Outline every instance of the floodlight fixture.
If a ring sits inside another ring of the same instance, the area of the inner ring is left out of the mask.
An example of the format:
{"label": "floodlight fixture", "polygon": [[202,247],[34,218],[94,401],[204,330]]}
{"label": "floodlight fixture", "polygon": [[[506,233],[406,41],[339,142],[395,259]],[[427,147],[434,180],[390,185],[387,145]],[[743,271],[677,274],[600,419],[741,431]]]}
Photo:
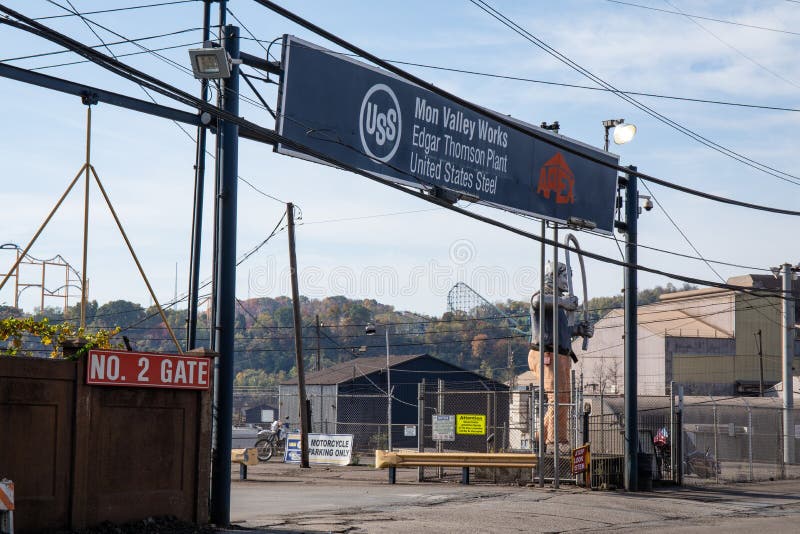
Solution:
{"label": "floodlight fixture", "polygon": [[631,124],[625,124],[625,119],[613,119],[601,121],[605,129],[604,150],[608,152],[609,144],[609,130],[614,127],[614,132],[613,137],[615,144],[624,144],[631,141],[635,135],[637,130],[635,125]]}
{"label": "floodlight fixture", "polygon": [[197,79],[224,79],[230,77],[231,73],[231,60],[224,48],[216,47],[207,42],[203,48],[189,50],[189,54],[194,77]]}
{"label": "floodlight fixture", "polygon": [[613,139],[615,144],[624,144],[631,141],[634,137],[636,133],[637,129],[635,125],[631,124],[621,124],[616,126],[614,130]]}

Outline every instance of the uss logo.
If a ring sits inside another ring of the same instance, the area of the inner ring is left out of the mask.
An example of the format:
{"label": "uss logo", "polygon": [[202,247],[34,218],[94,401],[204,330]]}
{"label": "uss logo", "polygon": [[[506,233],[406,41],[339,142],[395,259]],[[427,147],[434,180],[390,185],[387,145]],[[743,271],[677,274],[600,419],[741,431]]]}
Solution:
{"label": "uss logo", "polygon": [[561,153],[557,152],[554,156],[545,163],[540,170],[538,185],[536,193],[549,200],[552,194],[554,194],[556,204],[574,204],[574,174],[569,167]]}

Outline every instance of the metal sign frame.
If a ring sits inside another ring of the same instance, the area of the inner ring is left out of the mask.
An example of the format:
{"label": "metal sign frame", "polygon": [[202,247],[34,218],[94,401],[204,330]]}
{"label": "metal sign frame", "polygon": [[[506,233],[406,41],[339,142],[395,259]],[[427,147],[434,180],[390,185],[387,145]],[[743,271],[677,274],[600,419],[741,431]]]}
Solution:
{"label": "metal sign frame", "polygon": [[[372,173],[398,184],[439,194],[438,190],[447,190],[451,199],[461,199],[565,224],[580,222],[607,234],[612,233],[617,189],[616,169],[591,160],[601,159],[611,165],[618,165],[618,156],[512,118],[519,129],[510,128],[497,120],[500,114],[488,109],[477,113],[393,74],[285,34],[277,110],[276,130],[279,134],[343,163]],[[300,151],[279,143],[274,147],[278,153],[329,165]],[[554,143],[542,142],[541,137],[552,139]]]}

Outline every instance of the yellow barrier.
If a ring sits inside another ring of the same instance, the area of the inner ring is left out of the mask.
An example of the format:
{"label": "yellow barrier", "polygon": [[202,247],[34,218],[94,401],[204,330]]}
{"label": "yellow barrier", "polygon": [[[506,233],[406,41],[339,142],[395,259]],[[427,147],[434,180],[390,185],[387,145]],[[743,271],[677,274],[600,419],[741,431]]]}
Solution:
{"label": "yellow barrier", "polygon": [[537,455],[522,453],[470,453],[466,452],[449,453],[427,452],[394,452],[375,450],[375,468],[402,467],[422,467],[426,466],[443,467],[494,467],[517,468],[531,468],[536,467],[538,459]]}
{"label": "yellow barrier", "polygon": [[243,449],[231,449],[231,463],[239,463],[239,480],[247,480],[247,467],[250,465],[257,465],[259,461],[257,454],[257,448],[247,448]]}
{"label": "yellow barrier", "polygon": [[461,452],[451,453],[429,452],[395,452],[375,450],[375,468],[389,468],[389,483],[395,483],[397,467],[462,467],[462,483],[469,484],[469,467],[478,467],[523,468],[533,468],[537,466],[539,456],[523,453],[477,453]]}
{"label": "yellow barrier", "polygon": [[231,449],[231,462],[235,463],[239,463],[245,465],[257,465],[259,462],[256,448],[246,448],[242,449]]}

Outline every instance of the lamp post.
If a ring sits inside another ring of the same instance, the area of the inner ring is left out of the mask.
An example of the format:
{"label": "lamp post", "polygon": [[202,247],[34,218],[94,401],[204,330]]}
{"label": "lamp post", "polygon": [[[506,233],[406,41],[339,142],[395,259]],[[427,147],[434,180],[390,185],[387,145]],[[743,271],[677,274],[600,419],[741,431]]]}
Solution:
{"label": "lamp post", "polygon": [[609,130],[614,127],[614,132],[613,137],[615,144],[624,144],[632,140],[635,135],[637,130],[635,125],[631,124],[625,124],[625,119],[611,119],[602,121],[605,130],[604,143],[604,150],[607,152],[609,148]]}
{"label": "lamp post", "polygon": [[[625,233],[625,261],[627,265],[624,270],[624,373],[625,379],[624,402],[625,441],[624,448],[624,484],[626,491],[638,491],[638,337],[638,272],[636,268],[637,261],[638,217],[641,212],[639,200],[644,199],[643,207],[647,212],[653,209],[653,203],[650,197],[638,194],[636,166],[629,166],[630,172],[625,176],[620,178],[620,186],[625,188],[625,221],[615,221],[615,227]],[[604,145],[605,152],[609,147],[609,129],[614,128],[613,137],[615,144],[623,144],[632,140],[636,133],[636,127],[631,124],[625,124],[624,119],[611,119],[602,121],[605,130]]]}
{"label": "lamp post", "polygon": [[[386,361],[387,369],[386,373],[387,381],[387,447],[390,452],[392,449],[392,395],[390,367],[389,328],[387,325],[385,331]],[[368,324],[365,329],[366,335],[375,335],[376,329],[374,325]]]}

